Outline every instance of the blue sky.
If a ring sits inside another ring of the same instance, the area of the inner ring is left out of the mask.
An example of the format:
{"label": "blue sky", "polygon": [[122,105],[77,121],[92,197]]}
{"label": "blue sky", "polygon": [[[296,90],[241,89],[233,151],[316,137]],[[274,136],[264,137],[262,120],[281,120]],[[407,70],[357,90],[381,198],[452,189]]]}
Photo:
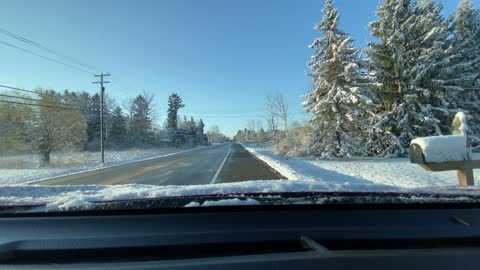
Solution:
{"label": "blue sky", "polygon": [[[80,1],[52,0],[46,1],[4,0],[0,14],[0,27],[25,37],[96,67],[102,71],[112,73],[111,85],[107,85],[107,93],[119,102],[147,90],[154,94],[159,123],[165,121],[167,98],[171,92],[177,92],[182,96],[186,106],[180,113],[202,118],[208,127],[215,124],[227,135],[232,136],[237,130],[245,128],[247,120],[263,120],[265,116],[265,98],[268,93],[280,92],[287,98],[292,120],[303,120],[305,117],[300,106],[301,96],[310,90],[311,82],[304,74],[308,69],[306,64],[313,52],[307,47],[318,34],[312,27],[321,19],[322,0],[234,0],[172,0],[154,1],[84,0]],[[91,93],[98,91],[98,86],[91,83],[94,79],[92,75],[75,70],[0,44],[0,84],[31,89],[38,87],[87,91]],[[375,19],[375,12],[380,0],[337,0],[336,5],[341,13],[341,28],[352,35],[358,47],[363,47],[370,38],[368,31],[368,22]],[[0,40],[49,56],[44,52],[35,50],[0,33]],[[459,1],[454,0],[443,0],[446,14],[452,13]],[[480,0],[474,0],[478,8]]]}

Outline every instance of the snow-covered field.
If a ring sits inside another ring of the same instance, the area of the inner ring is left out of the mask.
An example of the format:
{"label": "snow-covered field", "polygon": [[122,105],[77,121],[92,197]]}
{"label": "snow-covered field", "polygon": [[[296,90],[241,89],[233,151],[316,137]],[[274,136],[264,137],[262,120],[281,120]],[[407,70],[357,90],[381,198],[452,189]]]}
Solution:
{"label": "snow-covered field", "polygon": [[[290,180],[306,180],[324,183],[326,190],[377,190],[387,187],[414,188],[448,186],[457,186],[458,183],[457,178],[456,171],[436,172],[429,172],[415,164],[411,164],[408,158],[385,159],[383,158],[359,158],[347,160],[321,160],[292,158],[274,154],[272,150],[264,146],[252,145],[244,145],[246,149],[278,171]],[[480,182],[480,168],[474,171],[476,183]],[[480,158],[480,156],[475,156],[475,158]]]}
{"label": "snow-covered field", "polygon": [[97,169],[105,167],[119,165],[170,154],[185,151],[190,151],[193,149],[163,148],[154,148],[150,149],[133,149],[122,151],[105,151],[105,166],[99,165],[100,153],[96,152],[87,152],[51,153],[51,165],[46,168],[35,168],[35,161],[33,155],[27,155],[4,157],[0,157],[0,185],[23,184],[80,172]]}

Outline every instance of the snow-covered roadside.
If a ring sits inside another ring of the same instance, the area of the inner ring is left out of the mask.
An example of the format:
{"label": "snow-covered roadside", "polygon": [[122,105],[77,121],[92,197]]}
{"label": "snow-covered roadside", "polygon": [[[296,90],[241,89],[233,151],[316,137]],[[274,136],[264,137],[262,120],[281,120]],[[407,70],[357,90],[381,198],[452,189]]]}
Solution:
{"label": "snow-covered roadside", "polygon": [[[51,155],[51,166],[46,168],[18,168],[12,169],[0,168],[0,185],[24,184],[44,180],[51,178],[69,175],[98,169],[126,164],[184,152],[193,151],[203,147],[198,147],[191,149],[165,148],[139,149],[134,149],[122,151],[106,151],[105,156],[106,163],[103,166],[99,164],[99,153],[93,152],[56,153]],[[0,163],[7,163],[13,159],[20,160],[22,164],[34,164],[33,156],[25,156],[23,157],[0,157]]]}
{"label": "snow-covered roadside", "polygon": [[[457,177],[455,171],[437,172],[429,172],[414,164],[411,164],[409,160],[405,158],[390,159],[376,158],[362,158],[346,160],[314,160],[293,158],[274,154],[273,151],[264,146],[248,145],[243,145],[247,150],[265,162],[278,171],[290,180],[298,180],[298,179],[321,182],[328,186],[328,190],[349,190],[353,186],[364,186],[364,190],[368,191],[373,188],[390,187],[413,188],[447,186],[457,186]],[[476,181],[480,181],[480,169],[474,170]]]}

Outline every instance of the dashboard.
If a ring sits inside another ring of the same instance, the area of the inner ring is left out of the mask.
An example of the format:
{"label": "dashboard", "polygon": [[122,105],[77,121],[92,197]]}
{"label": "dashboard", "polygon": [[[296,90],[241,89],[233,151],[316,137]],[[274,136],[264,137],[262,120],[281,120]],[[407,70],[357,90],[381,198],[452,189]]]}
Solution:
{"label": "dashboard", "polygon": [[0,218],[0,267],[11,269],[266,269],[434,269],[479,269],[480,243],[480,208],[470,205],[466,207],[459,206],[395,207],[386,206],[362,207],[352,206],[327,208],[290,206],[286,207],[218,207],[191,209],[176,209],[152,211],[79,212],[75,213],[6,215]]}

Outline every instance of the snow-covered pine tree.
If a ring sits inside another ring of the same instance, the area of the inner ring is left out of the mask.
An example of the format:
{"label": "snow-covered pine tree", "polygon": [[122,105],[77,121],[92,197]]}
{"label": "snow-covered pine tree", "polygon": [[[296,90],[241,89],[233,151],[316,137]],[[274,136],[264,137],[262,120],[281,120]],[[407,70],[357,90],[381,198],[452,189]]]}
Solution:
{"label": "snow-covered pine tree", "polygon": [[188,146],[193,147],[197,145],[198,145],[198,141],[197,132],[196,123],[193,117],[191,117],[190,121],[187,121],[186,124],[187,143]]}
{"label": "snow-covered pine tree", "polygon": [[371,73],[375,75],[381,86],[375,93],[377,98],[380,100],[383,107],[378,113],[378,118],[375,122],[375,132],[368,144],[368,150],[370,154],[382,156],[388,155],[397,156],[405,154],[405,150],[398,137],[399,132],[395,124],[398,121],[396,113],[397,108],[402,102],[402,97],[407,87],[405,83],[406,79],[406,65],[402,56],[404,56],[404,34],[406,22],[411,16],[412,12],[409,0],[405,1],[391,0],[384,0],[378,8],[376,14],[379,18],[369,24],[371,35],[377,38],[379,42],[370,42],[367,52],[370,58],[371,62],[369,66]]}
{"label": "snow-covered pine tree", "polygon": [[135,99],[132,105],[132,125],[133,139],[135,143],[142,145],[153,144],[152,114],[152,109],[150,103],[144,95],[138,95]]}
{"label": "snow-covered pine tree", "polygon": [[169,97],[168,101],[167,124],[167,129],[171,130],[179,128],[178,127],[178,111],[179,109],[184,107],[185,106],[182,101],[181,97],[177,94],[176,93],[172,93]]}
{"label": "snow-covered pine tree", "polygon": [[100,97],[97,93],[91,96],[87,95],[89,94],[85,92],[87,104],[85,105],[86,109],[89,113],[86,117],[87,127],[86,134],[87,132],[87,144],[86,148],[90,148],[90,144],[96,150],[100,140]]}
{"label": "snow-covered pine tree", "polygon": [[437,81],[443,88],[449,101],[449,108],[455,111],[465,111],[470,119],[469,124],[473,143],[480,145],[480,42],[480,11],[475,8],[471,0],[462,0],[458,6],[457,10],[451,18],[450,33],[451,37],[446,59],[444,63],[441,76]]}
{"label": "snow-covered pine tree", "polygon": [[465,88],[469,89],[478,86],[479,81],[480,61],[480,16],[479,11],[475,9],[471,0],[464,0],[460,2],[454,15],[450,18],[451,22],[450,30],[451,38],[445,63],[443,73],[444,81],[441,82],[443,87],[449,91],[449,97],[456,98],[461,95]]}
{"label": "snow-covered pine tree", "polygon": [[180,131],[178,127],[178,110],[185,106],[182,101],[181,97],[177,93],[172,93],[169,97],[168,102],[167,125],[167,129],[169,133],[171,143],[176,147],[182,147],[185,143],[185,131],[183,130]]}
{"label": "snow-covered pine tree", "polygon": [[205,125],[202,119],[200,119],[196,127],[197,131],[196,133],[197,135],[197,140],[199,145],[207,145],[208,141],[208,140],[204,131],[204,129]]}
{"label": "snow-covered pine tree", "polygon": [[406,69],[403,57],[404,37],[403,32],[405,31],[404,26],[412,13],[410,5],[410,0],[403,1],[395,0],[384,0],[378,8],[376,13],[378,20],[369,23],[371,35],[377,38],[379,42],[369,42],[369,47],[367,53],[371,60],[371,70],[381,84],[381,88],[377,91],[376,95],[381,99],[384,110],[390,110],[397,104],[401,102],[401,98],[407,87],[404,82],[406,81]]}
{"label": "snow-covered pine tree", "polygon": [[448,35],[447,24],[440,14],[442,7],[433,0],[418,0],[414,2],[407,0],[384,0],[377,10],[378,20],[370,23],[371,34],[378,39],[378,42],[370,42],[370,47],[367,52],[371,58],[372,63],[370,66],[378,81],[382,85],[377,93],[377,97],[381,100],[384,107],[375,126],[375,134],[369,144],[369,152],[374,155],[387,156],[401,156],[407,154],[407,150],[411,140],[419,136],[439,135],[448,131],[448,112],[445,108],[443,94],[435,83],[434,78],[439,76],[442,62],[445,56],[444,50]]}
{"label": "snow-covered pine tree", "polygon": [[111,124],[108,132],[110,141],[113,145],[118,147],[121,146],[125,146],[127,143],[127,120],[123,113],[121,108],[118,106],[116,106],[111,117]]}
{"label": "snow-covered pine tree", "polygon": [[307,74],[313,81],[314,88],[312,92],[304,96],[305,100],[302,104],[305,108],[306,112],[311,114],[311,122],[313,129],[313,141],[310,147],[310,152],[314,155],[321,158],[343,158],[355,155],[366,155],[366,151],[363,145],[364,136],[367,129],[366,115],[373,101],[369,98],[369,90],[364,80],[360,66],[359,51],[354,48],[352,39],[344,32],[338,29],[339,17],[337,9],[333,7],[333,0],[326,0],[321,23],[314,28],[322,34],[309,47],[315,49],[315,53],[308,65],[312,71]]}
{"label": "snow-covered pine tree", "polygon": [[446,108],[448,103],[443,89],[439,87],[435,79],[441,76],[442,72],[442,66],[445,60],[449,34],[448,29],[448,23],[441,14],[443,7],[441,3],[437,4],[435,0],[417,0],[414,5],[414,16],[416,21],[413,24],[413,33],[412,37],[408,39],[410,42],[409,47],[412,53],[411,58],[415,59],[411,72],[414,76],[411,85],[412,92],[418,97],[420,108],[420,123],[425,123],[425,129],[418,128],[418,136],[450,134],[451,130],[451,122],[454,115]]}
{"label": "snow-covered pine tree", "polygon": [[186,130],[183,128],[177,128],[179,129],[171,130],[170,129],[169,134],[170,140],[172,145],[176,147],[181,147],[185,146],[186,142],[186,135],[187,137]]}

